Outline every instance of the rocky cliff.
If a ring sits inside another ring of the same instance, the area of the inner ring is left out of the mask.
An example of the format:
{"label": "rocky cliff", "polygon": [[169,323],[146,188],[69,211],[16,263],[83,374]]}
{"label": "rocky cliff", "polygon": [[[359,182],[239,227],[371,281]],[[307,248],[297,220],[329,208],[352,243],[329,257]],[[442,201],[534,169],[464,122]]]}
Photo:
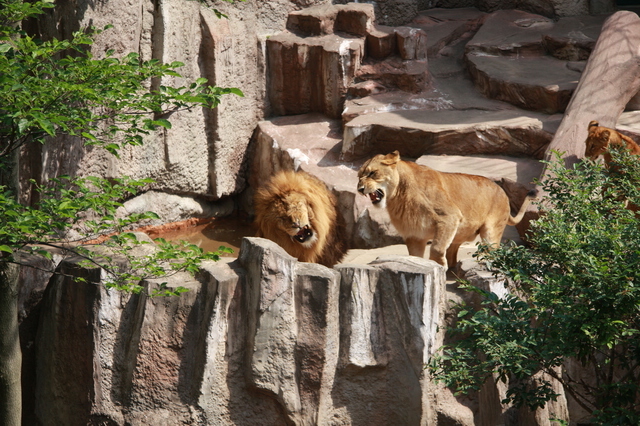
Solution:
{"label": "rocky cliff", "polygon": [[[65,275],[53,275],[37,306],[23,309],[23,324],[38,324],[30,330],[23,328],[23,345],[27,354],[25,369],[32,371],[32,395],[26,405],[34,410],[27,417],[32,424],[209,424],[213,425],[352,424],[434,424],[436,412],[433,388],[422,366],[441,342],[437,329],[444,316],[445,277],[443,269],[431,261],[401,256],[382,258],[368,265],[340,265],[333,269],[314,264],[299,263],[271,241],[257,238],[244,239],[237,261],[206,264],[197,278],[177,275],[169,279],[169,287],[182,285],[190,291],[177,298],[152,298],[104,289],[99,269],[82,268],[74,258],[61,260],[57,271]],[[87,283],[75,282],[73,276],[85,276]],[[151,281],[144,284],[150,289],[159,283]]]}

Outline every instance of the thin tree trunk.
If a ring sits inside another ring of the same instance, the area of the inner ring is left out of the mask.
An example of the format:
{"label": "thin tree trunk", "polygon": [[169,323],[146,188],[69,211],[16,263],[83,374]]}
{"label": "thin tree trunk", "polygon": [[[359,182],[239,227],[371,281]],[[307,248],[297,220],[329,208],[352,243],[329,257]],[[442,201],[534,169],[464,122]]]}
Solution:
{"label": "thin tree trunk", "polygon": [[20,348],[17,303],[17,277],[18,267],[0,261],[0,425],[9,426],[19,426],[21,422],[22,405],[21,394],[21,369],[22,357]]}

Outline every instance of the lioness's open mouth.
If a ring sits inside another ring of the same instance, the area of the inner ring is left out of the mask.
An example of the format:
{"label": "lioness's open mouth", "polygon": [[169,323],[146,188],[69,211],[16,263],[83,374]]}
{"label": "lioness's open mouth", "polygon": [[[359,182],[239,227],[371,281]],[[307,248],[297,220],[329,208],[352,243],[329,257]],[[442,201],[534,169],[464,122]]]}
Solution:
{"label": "lioness's open mouth", "polygon": [[378,189],[374,192],[372,192],[368,194],[368,195],[374,205],[381,202],[384,196],[384,192],[380,189]]}
{"label": "lioness's open mouth", "polygon": [[300,230],[297,234],[293,236],[294,239],[300,243],[303,243],[313,236],[313,232],[308,225],[304,227],[300,229]]}

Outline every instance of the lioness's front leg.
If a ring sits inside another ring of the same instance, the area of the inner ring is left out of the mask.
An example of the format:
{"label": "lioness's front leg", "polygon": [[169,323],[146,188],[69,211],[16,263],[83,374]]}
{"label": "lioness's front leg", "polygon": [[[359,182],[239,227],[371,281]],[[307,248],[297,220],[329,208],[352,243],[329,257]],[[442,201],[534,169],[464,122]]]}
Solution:
{"label": "lioness's front leg", "polygon": [[427,243],[427,240],[409,237],[405,239],[405,243],[408,249],[410,255],[420,257],[424,257],[424,255]]}

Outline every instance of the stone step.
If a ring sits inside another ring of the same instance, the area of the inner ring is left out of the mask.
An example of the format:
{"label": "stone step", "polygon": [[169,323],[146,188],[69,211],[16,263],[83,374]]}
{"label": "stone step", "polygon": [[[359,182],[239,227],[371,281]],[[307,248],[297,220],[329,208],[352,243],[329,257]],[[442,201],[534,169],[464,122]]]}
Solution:
{"label": "stone step", "polygon": [[346,92],[360,66],[364,52],[364,38],[346,38],[335,34],[312,37],[301,37],[291,32],[283,32],[268,38],[267,49],[270,82],[268,88],[270,102],[274,115],[284,115],[319,112],[334,118],[341,117]]}
{"label": "stone step", "polygon": [[[374,12],[371,4],[351,3],[347,5],[322,5],[294,12],[289,15],[287,30],[269,37],[266,42],[269,83],[268,92],[272,113],[279,116],[319,112],[333,118],[340,117],[347,94],[372,93],[365,81],[377,81],[382,90],[397,89],[413,91],[420,91],[429,85],[426,34],[421,29],[410,27],[386,27],[373,25]],[[363,65],[363,60],[368,54],[369,60]]]}
{"label": "stone step", "polygon": [[485,54],[469,53],[466,57],[467,67],[475,84],[483,94],[490,98],[504,101],[518,107],[550,114],[561,112],[565,110],[577,85],[581,75],[581,70],[578,66],[546,56],[514,59],[510,57],[496,56],[489,56]]}
{"label": "stone step", "polygon": [[505,101],[522,108],[548,113],[564,112],[579,80],[586,61],[594,46],[605,18],[604,16],[563,18],[556,23],[548,18],[516,10],[505,10],[493,13],[487,17],[484,24],[466,45],[465,62],[472,78],[477,87],[488,97]]}
{"label": "stone step", "polygon": [[[278,170],[303,170],[323,180],[337,195],[342,214],[345,218],[350,248],[370,248],[403,243],[390,223],[387,212],[372,206],[368,198],[357,193],[357,171],[368,157],[347,161],[341,158],[341,124],[339,120],[329,119],[319,114],[305,114],[296,116],[280,117],[260,122],[252,143],[254,151],[250,168],[250,187],[257,188]],[[460,172],[485,176],[496,181],[508,180],[502,185],[512,201],[512,209],[517,210],[533,179],[538,176],[541,166],[538,160],[523,158],[475,156],[436,156],[430,155],[417,158],[417,162],[441,171]]]}
{"label": "stone step", "polygon": [[365,36],[372,26],[375,18],[373,6],[369,4],[351,3],[347,5],[320,5],[307,8],[289,13],[286,26],[289,31],[299,34],[301,36],[315,36],[331,34],[338,32],[344,32],[360,36]]}
{"label": "stone step", "polygon": [[420,28],[427,34],[427,52],[429,58],[448,55],[446,49],[451,46],[456,44],[462,39],[466,38],[467,34],[476,32],[483,23],[488,14],[482,12],[475,8],[467,8],[445,9],[436,8],[423,11],[408,25]]}
{"label": "stone step", "polygon": [[425,154],[450,155],[471,155],[475,154],[525,156],[538,159],[542,158],[553,134],[545,129],[552,118],[542,114],[512,110],[500,110],[496,111],[475,109],[463,110],[432,110],[414,109],[358,115],[344,125],[344,142],[342,146],[342,158],[348,161],[380,153],[386,153],[397,149],[403,156],[418,157]]}
{"label": "stone step", "polygon": [[349,89],[349,93],[356,94],[367,95],[371,92],[362,93],[355,90],[364,82],[376,82],[376,91],[402,90],[401,91],[417,93],[422,91],[428,88],[431,82],[427,59],[411,60],[402,60],[397,57],[392,57],[379,61],[365,60],[357,72],[354,82]]}

